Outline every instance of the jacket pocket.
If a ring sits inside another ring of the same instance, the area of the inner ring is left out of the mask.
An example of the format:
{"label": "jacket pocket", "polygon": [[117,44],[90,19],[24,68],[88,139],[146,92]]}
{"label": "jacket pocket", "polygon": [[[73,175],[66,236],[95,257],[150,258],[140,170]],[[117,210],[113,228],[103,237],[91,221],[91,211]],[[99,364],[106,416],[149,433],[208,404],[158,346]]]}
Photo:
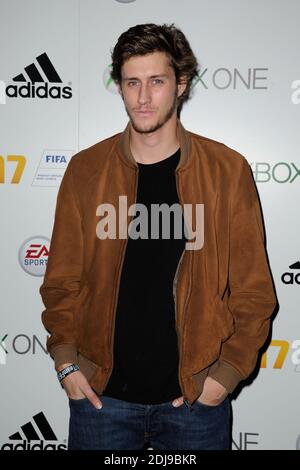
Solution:
{"label": "jacket pocket", "polygon": [[214,300],[214,306],[215,318],[217,326],[222,342],[226,341],[234,332],[234,321],[233,316],[229,309],[227,305],[226,300],[222,300],[217,293]]}
{"label": "jacket pocket", "polygon": [[85,284],[82,288],[77,300],[76,311],[76,326],[78,330],[79,338],[81,335],[82,327],[83,327],[86,308],[88,302],[89,288],[87,284]]}

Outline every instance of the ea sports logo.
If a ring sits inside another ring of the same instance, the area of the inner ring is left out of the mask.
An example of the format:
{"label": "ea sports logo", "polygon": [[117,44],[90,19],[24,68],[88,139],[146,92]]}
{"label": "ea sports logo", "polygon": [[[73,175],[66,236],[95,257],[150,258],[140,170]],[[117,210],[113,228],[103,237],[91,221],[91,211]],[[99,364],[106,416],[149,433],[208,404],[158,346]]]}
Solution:
{"label": "ea sports logo", "polygon": [[112,69],[112,65],[109,65],[105,70],[103,74],[103,82],[105,87],[110,93],[114,94],[118,94],[118,89],[115,83],[111,77],[110,73]]}
{"label": "ea sports logo", "polygon": [[24,242],[20,248],[19,253],[19,261],[20,265],[24,271],[28,274],[35,276],[44,276],[47,264],[48,258],[50,241],[48,238],[41,236],[34,236],[36,237],[31,237]]}

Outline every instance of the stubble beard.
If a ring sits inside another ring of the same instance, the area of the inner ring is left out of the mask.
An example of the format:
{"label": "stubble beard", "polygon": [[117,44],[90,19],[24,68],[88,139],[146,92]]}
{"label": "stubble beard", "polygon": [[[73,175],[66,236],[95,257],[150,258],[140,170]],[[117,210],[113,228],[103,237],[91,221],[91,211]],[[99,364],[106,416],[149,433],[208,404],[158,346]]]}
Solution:
{"label": "stubble beard", "polygon": [[173,101],[169,109],[156,123],[146,129],[139,126],[135,121],[132,115],[129,111],[125,104],[125,109],[128,116],[131,124],[134,130],[139,133],[143,134],[147,134],[152,133],[156,131],[162,127],[173,115],[177,108],[178,102],[177,94],[176,91],[173,97]]}

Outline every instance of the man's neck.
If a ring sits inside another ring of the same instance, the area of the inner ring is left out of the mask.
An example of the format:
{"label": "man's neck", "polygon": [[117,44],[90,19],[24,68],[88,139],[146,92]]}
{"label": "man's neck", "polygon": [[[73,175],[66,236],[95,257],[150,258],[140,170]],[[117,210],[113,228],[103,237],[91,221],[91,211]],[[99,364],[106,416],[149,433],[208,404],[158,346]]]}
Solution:
{"label": "man's neck", "polygon": [[154,132],[149,134],[143,134],[135,131],[131,125],[130,128],[130,144],[131,152],[135,160],[140,163],[151,164],[162,160],[175,153],[179,147],[179,143],[176,132],[177,126],[177,119],[171,119],[161,127],[161,128]]}

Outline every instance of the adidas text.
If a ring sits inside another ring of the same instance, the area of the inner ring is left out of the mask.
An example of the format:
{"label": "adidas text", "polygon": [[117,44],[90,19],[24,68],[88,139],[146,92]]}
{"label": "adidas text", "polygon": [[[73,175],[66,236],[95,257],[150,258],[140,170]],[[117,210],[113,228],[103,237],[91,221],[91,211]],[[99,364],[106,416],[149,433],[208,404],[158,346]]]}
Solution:
{"label": "adidas text", "polygon": [[29,441],[23,440],[23,441],[15,444],[11,443],[4,443],[1,448],[1,450],[67,450],[67,446],[64,444],[54,444],[56,443],[50,444],[45,444],[45,442],[41,440],[37,443],[34,443]]}
{"label": "adidas text", "polygon": [[58,99],[62,98],[69,99],[72,97],[72,88],[68,86],[61,87],[59,86],[51,86],[50,88],[47,82],[41,85],[37,86],[33,83],[28,82],[26,85],[20,85],[22,86],[14,85],[10,85],[6,87],[6,93],[8,97],[13,98],[21,97],[22,98],[49,98]]}

